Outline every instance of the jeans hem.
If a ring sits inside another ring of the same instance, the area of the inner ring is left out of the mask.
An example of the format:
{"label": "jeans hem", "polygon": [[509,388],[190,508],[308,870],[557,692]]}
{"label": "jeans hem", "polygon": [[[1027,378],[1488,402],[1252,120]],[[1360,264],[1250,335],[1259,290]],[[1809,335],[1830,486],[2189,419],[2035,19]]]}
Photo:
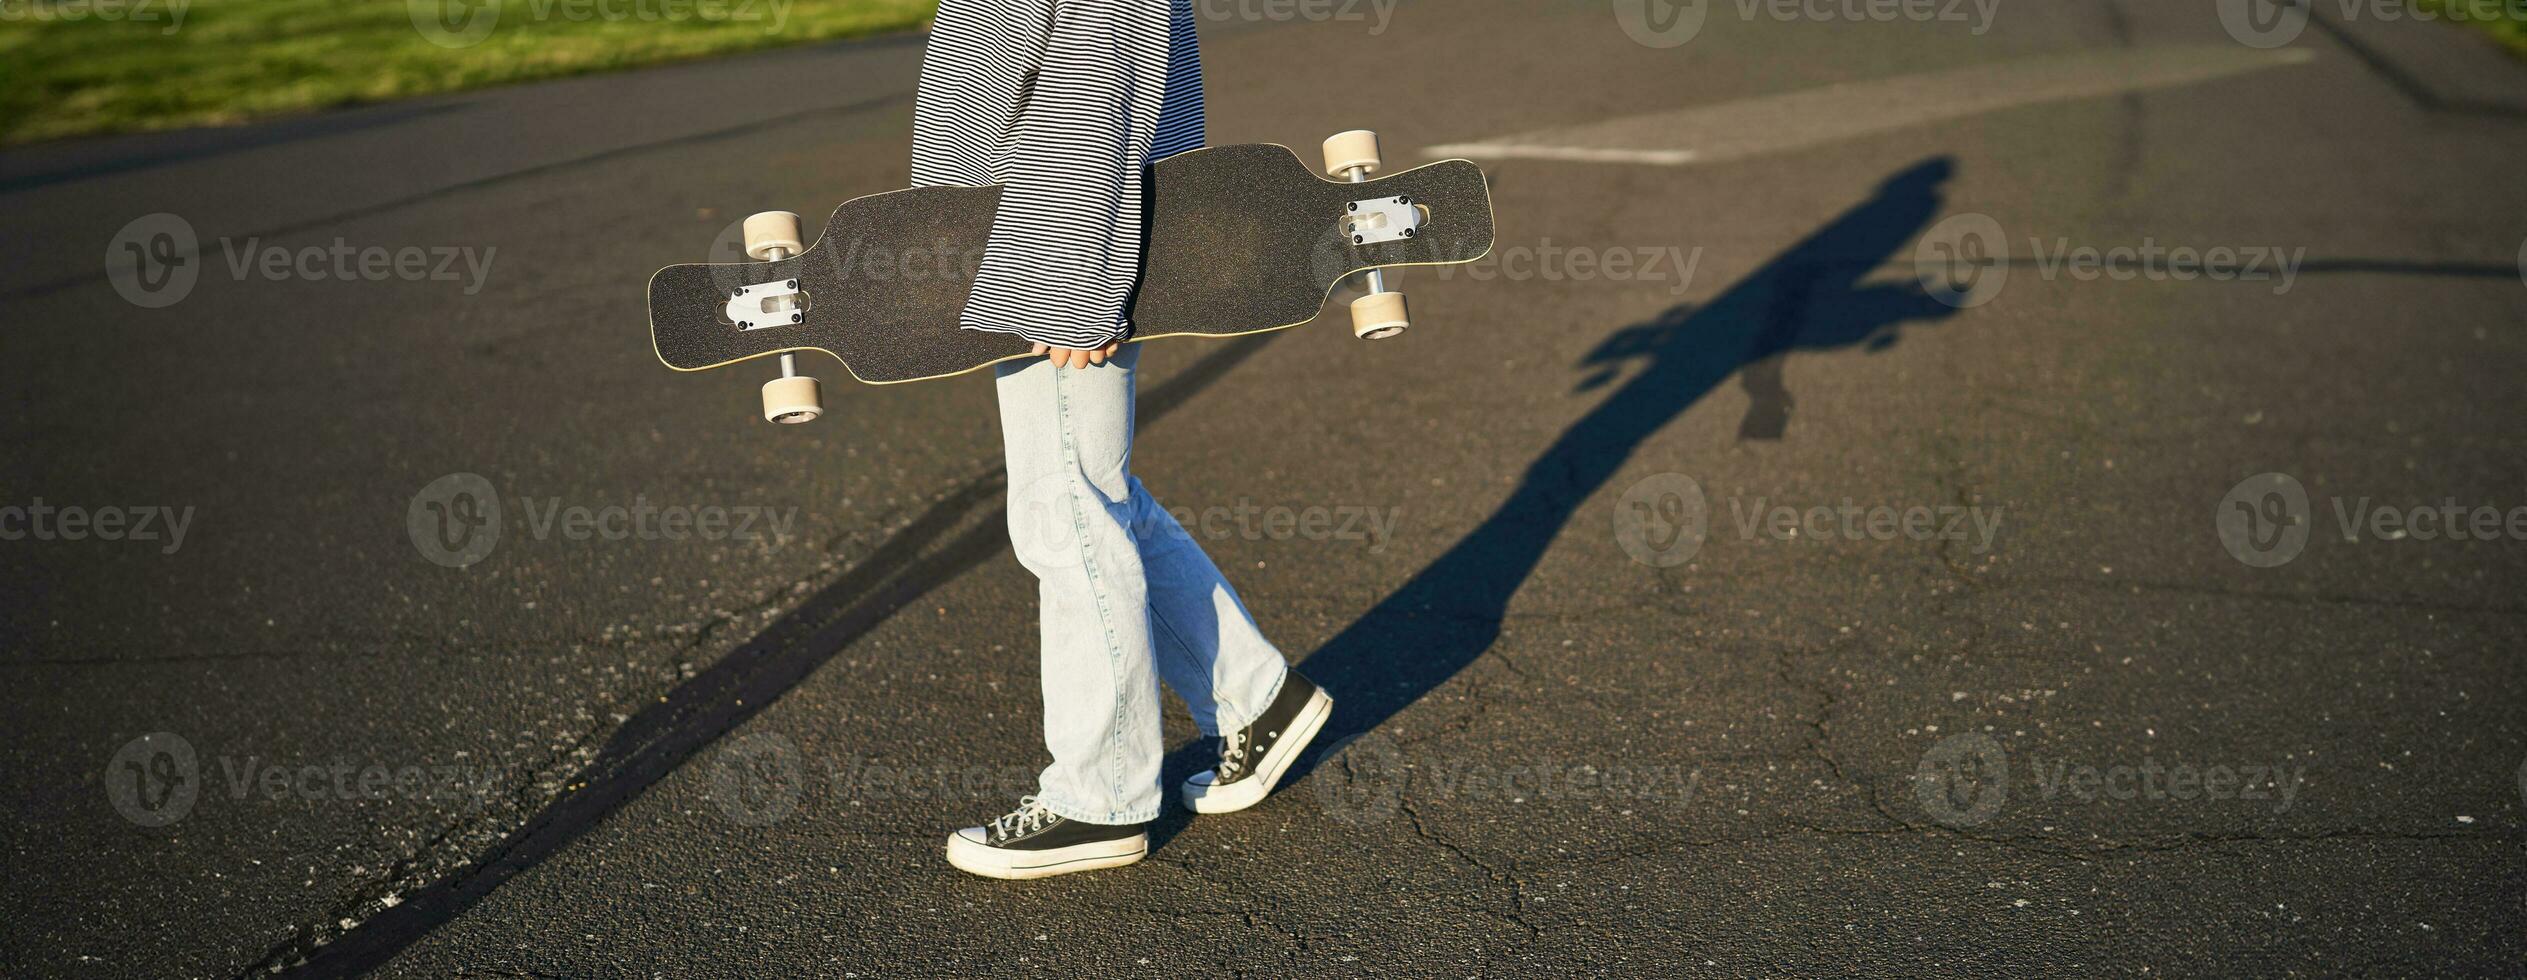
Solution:
{"label": "jeans hem", "polygon": [[1066,802],[1039,789],[1036,795],[1038,804],[1054,814],[1073,821],[1099,825],[1125,825],[1153,822],[1158,815],[1159,807],[1154,804],[1142,810],[1123,812],[1108,811],[1102,814],[1095,811]]}
{"label": "jeans hem", "polygon": [[1269,688],[1261,697],[1257,716],[1246,720],[1239,728],[1250,726],[1260,719],[1261,713],[1268,710],[1277,700],[1278,695],[1284,686],[1293,669],[1284,658],[1283,668]]}

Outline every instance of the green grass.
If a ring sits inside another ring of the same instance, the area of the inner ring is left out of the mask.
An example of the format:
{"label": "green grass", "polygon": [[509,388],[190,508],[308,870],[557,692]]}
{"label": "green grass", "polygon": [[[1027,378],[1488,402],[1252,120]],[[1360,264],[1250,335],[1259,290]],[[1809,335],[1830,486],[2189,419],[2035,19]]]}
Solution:
{"label": "green grass", "polygon": [[[895,30],[921,25],[936,11],[933,0],[161,0],[0,0],[0,145],[86,135],[232,123],[261,117]],[[454,47],[434,43],[415,22],[416,5],[427,22],[444,2],[447,20],[462,26],[470,14],[496,16],[478,42]],[[134,11],[117,19],[65,15],[102,7]],[[607,17],[601,11],[629,12],[635,17]]]}
{"label": "green grass", "polygon": [[2416,0],[2416,7],[2439,15],[2443,18],[2489,34],[2513,54],[2527,58],[2527,0]]}

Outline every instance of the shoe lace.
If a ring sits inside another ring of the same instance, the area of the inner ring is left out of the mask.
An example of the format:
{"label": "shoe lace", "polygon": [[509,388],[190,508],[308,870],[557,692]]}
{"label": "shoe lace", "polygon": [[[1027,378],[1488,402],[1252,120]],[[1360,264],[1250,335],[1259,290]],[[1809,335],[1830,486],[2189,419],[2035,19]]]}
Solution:
{"label": "shoe lace", "polygon": [[988,825],[988,836],[995,840],[1003,840],[1033,832],[1049,824],[1054,815],[1039,802],[1037,797],[1031,795],[1022,798],[1017,809],[994,819]]}
{"label": "shoe lace", "polygon": [[1250,744],[1250,736],[1247,730],[1241,729],[1224,735],[1218,772],[1223,779],[1234,778],[1245,767],[1247,751]]}

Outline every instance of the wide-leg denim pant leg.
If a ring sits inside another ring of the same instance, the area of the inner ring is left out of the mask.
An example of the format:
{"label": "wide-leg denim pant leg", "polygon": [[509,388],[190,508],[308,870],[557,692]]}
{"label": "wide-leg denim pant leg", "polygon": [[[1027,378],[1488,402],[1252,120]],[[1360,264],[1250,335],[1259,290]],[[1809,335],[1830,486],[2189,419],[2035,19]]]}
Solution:
{"label": "wide-leg denim pant leg", "polygon": [[1159,771],[1163,750],[1157,689],[1161,679],[1186,702],[1206,735],[1244,727],[1273,701],[1287,669],[1285,659],[1262,635],[1233,589],[1198,545],[1129,472],[1137,344],[1127,344],[1103,367],[1062,369],[1039,357],[999,364],[996,379],[1009,480],[1009,529],[1015,554],[1039,580],[1041,662],[1046,744],[1054,760],[1040,775],[1038,797],[1053,813],[1102,825],[1154,820],[1160,802]]}

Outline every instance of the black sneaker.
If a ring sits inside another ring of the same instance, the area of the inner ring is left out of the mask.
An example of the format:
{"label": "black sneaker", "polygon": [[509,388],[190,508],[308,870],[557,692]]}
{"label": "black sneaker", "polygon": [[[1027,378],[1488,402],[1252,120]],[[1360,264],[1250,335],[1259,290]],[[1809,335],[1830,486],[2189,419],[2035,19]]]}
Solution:
{"label": "black sneaker", "polygon": [[1295,671],[1289,671],[1275,700],[1254,723],[1239,731],[1223,733],[1221,763],[1213,770],[1195,774],[1180,785],[1180,799],[1185,807],[1197,813],[1221,813],[1245,809],[1262,800],[1330,718],[1333,699]]}
{"label": "black sneaker", "polygon": [[946,855],[951,865],[974,874],[1001,879],[1028,879],[1124,865],[1139,861],[1148,852],[1147,824],[1104,825],[1068,820],[1042,807],[1032,795],[1021,799],[1018,809],[982,825],[957,831],[947,840]]}

